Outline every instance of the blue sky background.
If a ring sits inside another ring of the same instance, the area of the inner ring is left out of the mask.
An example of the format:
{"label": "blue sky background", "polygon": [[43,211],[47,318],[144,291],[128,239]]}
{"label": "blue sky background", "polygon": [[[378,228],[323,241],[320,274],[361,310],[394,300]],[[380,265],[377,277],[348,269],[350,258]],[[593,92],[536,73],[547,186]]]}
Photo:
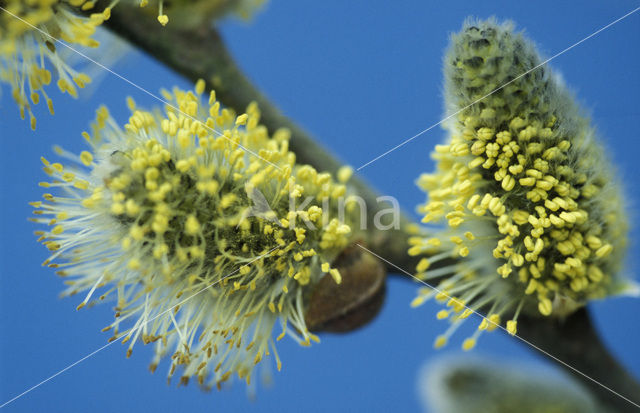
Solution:
{"label": "blue sky background", "polygon": [[[531,2],[404,1],[400,2],[338,1],[307,2],[272,0],[250,25],[232,21],[223,23],[222,30],[234,55],[251,79],[283,109],[349,164],[359,166],[439,120],[443,112],[441,63],[449,32],[458,30],[466,16],[511,18],[535,40],[543,52],[551,56],[640,5],[639,1]],[[206,394],[193,385],[186,388],[165,385],[166,362],[153,376],[147,371],[152,349],[138,346],[130,359],[125,359],[125,347],[115,344],[6,407],[8,412],[47,411],[303,411],[420,411],[416,380],[422,363],[458,351],[465,332],[458,333],[448,349],[434,352],[431,342],[447,325],[434,319],[438,305],[429,303],[415,310],[408,307],[417,285],[391,276],[387,300],[381,315],[368,327],[348,335],[321,335],[322,343],[305,349],[285,339],[278,348],[284,364],[282,373],[275,373],[273,387],[259,386],[255,403],[247,398],[244,385],[237,380],[230,389]],[[40,199],[41,191],[36,182],[43,180],[39,156],[51,156],[53,143],[74,151],[84,150],[80,133],[87,127],[99,104],[105,103],[122,123],[126,120],[125,96],[132,95],[139,104],[155,105],[152,99],[108,73],[91,91],[75,101],[52,90],[57,114],[52,117],[39,107],[38,129],[34,134],[20,118],[4,83],[0,103],[0,404],[105,344],[109,334],[99,332],[113,317],[109,304],[76,312],[80,298],[58,299],[63,284],[50,269],[39,266],[48,254],[31,233],[35,227],[25,219],[32,213],[26,202]],[[640,79],[640,11],[551,62],[593,115],[593,119],[625,184],[633,225],[640,200],[640,145],[638,138]],[[444,137],[441,128],[436,128],[361,171],[382,193],[395,196],[408,212],[424,199],[413,183],[418,174],[433,167],[427,153]],[[598,327],[613,352],[640,378],[640,329],[636,328],[640,301],[621,297],[591,305]],[[113,69],[154,93],[162,87],[191,85],[148,57],[134,51]],[[501,332],[484,335],[475,352],[481,355],[543,363],[547,360]],[[627,271],[632,275],[637,271],[640,233],[634,224]]]}

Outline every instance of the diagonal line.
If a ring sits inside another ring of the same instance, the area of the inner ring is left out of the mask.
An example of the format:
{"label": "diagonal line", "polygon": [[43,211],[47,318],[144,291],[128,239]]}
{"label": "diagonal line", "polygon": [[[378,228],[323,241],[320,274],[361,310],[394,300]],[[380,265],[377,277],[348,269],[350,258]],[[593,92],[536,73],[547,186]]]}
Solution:
{"label": "diagonal line", "polygon": [[203,122],[192,116],[182,111],[174,105],[151,92],[139,85],[116,72],[62,41],[23,19],[0,5],[0,10],[1,10],[14,17],[38,32],[86,59],[105,70],[158,101],[170,107],[191,120],[200,124],[213,133],[230,141],[246,152],[258,158],[280,170],[283,169],[262,157],[253,151],[234,141],[218,131],[210,127]]}
{"label": "diagonal line", "polygon": [[[636,407],[640,409],[640,406],[631,400],[582,372],[525,339],[515,334],[514,336],[526,344],[573,371],[578,374],[586,378]],[[380,256],[358,243],[356,243],[357,246],[374,256],[426,286],[450,299],[460,302],[458,300],[450,296],[445,292],[431,285],[415,276],[409,272]],[[463,304],[463,307],[471,311],[496,327],[501,329],[511,336],[512,334],[508,332],[508,330],[499,324],[495,323],[479,312]]]}
{"label": "diagonal line", "polygon": [[[0,405],[0,409],[1,409],[44,384],[70,369],[95,355],[118,341],[123,337],[127,336],[129,334],[122,334],[121,336],[85,356],[45,379],[9,400]],[[239,268],[205,287],[159,314],[141,324],[139,328],[140,328],[152,321],[182,305],[187,301],[226,279],[237,273],[241,269]],[[243,265],[248,265],[262,258],[271,254],[275,250],[279,248],[278,245],[267,252]]]}
{"label": "diagonal line", "polygon": [[358,171],[373,163],[417,138],[463,111],[488,97],[524,76],[546,64],[552,60],[577,46],[624,19],[636,12],[640,10],[640,6],[610,23],[604,26],[587,36],[570,46],[557,53],[539,64],[499,87],[482,97],[474,101],[468,105],[449,115],[443,119],[423,130],[415,135],[383,153],[360,166],[355,170]]}

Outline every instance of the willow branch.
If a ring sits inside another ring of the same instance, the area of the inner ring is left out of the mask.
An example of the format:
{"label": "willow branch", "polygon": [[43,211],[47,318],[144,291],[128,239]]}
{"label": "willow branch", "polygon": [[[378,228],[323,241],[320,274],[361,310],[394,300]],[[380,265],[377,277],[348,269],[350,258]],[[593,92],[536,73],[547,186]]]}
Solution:
{"label": "willow branch", "polygon": [[636,412],[640,410],[627,401],[603,387],[604,386],[640,405],[640,385],[636,380],[608,351],[597,333],[587,310],[583,308],[570,316],[565,321],[546,319],[542,320],[538,318],[521,318],[518,322],[519,335],[526,340],[577,370],[589,376],[591,380],[564,365],[565,369],[595,395],[602,405],[607,407],[611,412]]}
{"label": "willow branch", "polygon": [[[272,132],[280,128],[287,128],[292,132],[291,148],[296,154],[299,162],[309,164],[323,171],[335,172],[343,163],[314,140],[307,132],[286,116],[259,91],[241,71],[227,50],[219,33],[212,27],[201,27],[197,29],[184,29],[174,24],[161,27],[154,17],[121,3],[113,12],[108,26],[111,30],[192,81],[202,78],[206,81],[208,88],[215,89],[218,100],[242,113],[250,102],[257,101],[262,113],[261,122]],[[640,384],[615,359],[607,350],[594,329],[586,310],[581,310],[562,322],[545,319],[522,320],[520,330],[523,337],[564,362],[635,402],[640,403]],[[401,230],[376,231],[372,224],[375,213],[386,206],[378,204],[376,191],[361,178],[354,177],[353,186],[359,195],[366,201],[368,209],[368,228],[366,240],[371,250],[402,268],[412,270],[415,266],[415,260],[406,254],[407,234]],[[637,411],[633,405],[567,367],[567,370],[594,393],[603,406],[616,412]],[[401,228],[410,222],[404,215],[401,220]],[[398,272],[393,268],[388,268],[390,272]]]}

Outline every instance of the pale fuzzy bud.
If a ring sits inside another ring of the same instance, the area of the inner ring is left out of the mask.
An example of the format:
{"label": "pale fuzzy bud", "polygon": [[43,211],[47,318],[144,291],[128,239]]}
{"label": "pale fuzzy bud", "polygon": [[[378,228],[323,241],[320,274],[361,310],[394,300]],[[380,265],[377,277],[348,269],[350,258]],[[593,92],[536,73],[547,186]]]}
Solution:
{"label": "pale fuzzy bud", "polygon": [[600,412],[595,401],[587,391],[572,379],[550,368],[542,368],[519,363],[500,363],[466,357],[454,357],[449,356],[423,366],[418,382],[418,391],[423,404],[433,412],[442,413],[466,413],[470,412],[503,413],[523,412],[532,413],[593,413]]}

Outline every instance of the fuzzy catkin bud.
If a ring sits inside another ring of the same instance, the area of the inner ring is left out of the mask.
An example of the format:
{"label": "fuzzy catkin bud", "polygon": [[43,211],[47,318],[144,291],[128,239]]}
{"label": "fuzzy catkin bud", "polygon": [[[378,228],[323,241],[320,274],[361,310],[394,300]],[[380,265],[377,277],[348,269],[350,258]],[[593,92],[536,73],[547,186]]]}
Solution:
{"label": "fuzzy catkin bud", "polygon": [[563,377],[559,374],[524,365],[505,365],[492,362],[466,358],[460,359],[444,358],[423,368],[420,381],[420,392],[425,405],[431,407],[432,411],[440,413],[465,413],[470,412],[503,413],[523,412],[532,413],[595,413],[600,411],[598,405],[587,391],[568,377]]}
{"label": "fuzzy catkin bud", "polygon": [[[12,96],[18,107],[23,120],[28,114],[32,130],[36,128],[36,118],[32,108],[43,100],[50,113],[54,112],[52,101],[44,89],[54,80],[61,92],[77,98],[78,88],[83,88],[92,80],[85,74],[79,72],[67,63],[58,53],[55,39],[62,40],[74,47],[85,47],[96,48],[98,44],[94,37],[95,31],[109,16],[110,8],[98,11],[94,10],[94,1],[70,0],[7,0],[0,3],[9,12],[1,11],[0,16],[0,81],[10,84]],[[74,9],[80,9],[87,13],[87,17],[74,14]],[[53,75],[47,66],[56,68]]]}
{"label": "fuzzy catkin bud", "polygon": [[[46,92],[46,87],[55,82],[61,92],[77,97],[78,91],[91,82],[91,78],[66,61],[58,50],[57,40],[63,41],[73,48],[96,48],[100,45],[95,36],[97,28],[110,18],[112,9],[120,3],[127,3],[137,8],[149,5],[149,0],[115,0],[103,9],[97,9],[95,0],[4,0],[0,4],[6,11],[0,12],[0,81],[10,84],[12,97],[18,106],[21,118],[29,117],[30,127],[35,130],[36,126],[35,106],[43,100],[50,113],[54,113],[53,103]],[[156,7],[159,24],[165,25],[170,21],[167,13],[171,12],[180,26],[186,28],[209,23],[213,20],[232,13],[247,19],[263,4],[265,0],[179,0],[168,2],[161,0],[151,0]],[[52,74],[48,66],[56,69]],[[169,10],[165,10],[165,5],[170,5]]]}
{"label": "fuzzy catkin bud", "polygon": [[[533,45],[508,23],[502,24],[490,21],[468,22],[460,33],[453,35],[444,65],[446,106],[449,113],[456,113],[445,126],[449,133],[445,144],[437,146],[433,156],[437,163],[436,172],[421,176],[417,184],[428,193],[428,202],[420,207],[424,222],[440,226],[430,238],[411,238],[410,255],[431,255],[418,264],[418,276],[426,280],[444,276],[437,299],[447,302],[452,309],[438,316],[452,320],[452,328],[435,342],[437,347],[442,346],[471,310],[488,310],[487,317],[473,336],[464,342],[463,348],[471,349],[482,331],[490,331],[505,323],[508,333],[517,334],[517,318],[521,311],[546,316],[565,316],[590,300],[622,292],[631,284],[619,275],[626,247],[627,224],[618,183],[589,123],[562,84],[542,61]],[[429,264],[456,256],[456,264],[428,271]],[[434,294],[425,292],[413,304],[419,304]]]}
{"label": "fuzzy catkin bud", "polygon": [[128,355],[137,341],[157,343],[152,371],[164,356],[171,355],[170,378],[181,369],[181,384],[195,376],[203,387],[219,386],[235,374],[249,383],[256,363],[272,354],[279,369],[281,364],[272,335],[276,322],[283,328],[276,340],[288,335],[304,346],[319,339],[305,326],[305,298],[324,273],[330,273],[333,283],[341,283],[341,272],[332,265],[333,260],[351,241],[351,227],[337,219],[338,198],[346,191],[345,185],[309,166],[295,164],[295,155],[288,150],[289,132],[281,129],[270,138],[265,127],[259,124],[259,109],[252,103],[246,113],[236,117],[229,109],[223,109],[212,91],[207,105],[200,102],[205,82],[199,80],[194,91],[162,92],[169,105],[162,111],[140,110],[130,98],[131,117],[122,130],[104,107],[99,109],[92,133],[83,134],[91,149],[76,155],[57,148],[58,154],[72,161],[68,166],[43,160],[45,172],[53,178],[40,184],[54,192],[45,194],[44,201],[34,202],[36,221],[49,227],[36,233],[52,254],[45,264],[61,270],[57,273],[67,279],[67,295],[88,291],[78,308],[112,297],[116,303],[116,320],[105,329],[129,344]]}

